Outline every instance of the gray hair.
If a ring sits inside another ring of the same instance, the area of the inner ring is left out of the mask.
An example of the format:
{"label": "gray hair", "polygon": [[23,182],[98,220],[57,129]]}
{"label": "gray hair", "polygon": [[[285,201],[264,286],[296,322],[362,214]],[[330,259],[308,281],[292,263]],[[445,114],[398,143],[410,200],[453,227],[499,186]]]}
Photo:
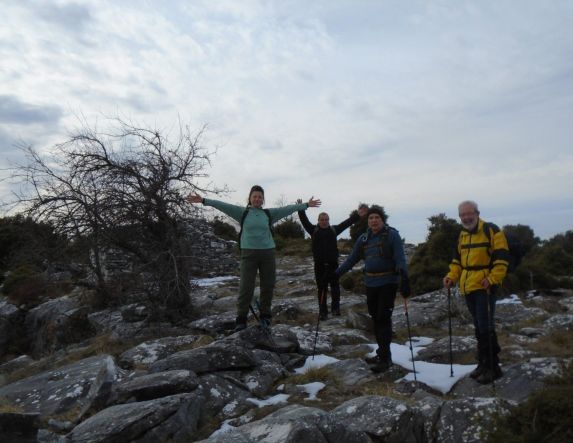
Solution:
{"label": "gray hair", "polygon": [[470,200],[466,200],[459,203],[458,208],[458,213],[459,213],[462,207],[465,206],[470,206],[474,209],[476,213],[480,213],[479,212],[478,204],[474,201]]}

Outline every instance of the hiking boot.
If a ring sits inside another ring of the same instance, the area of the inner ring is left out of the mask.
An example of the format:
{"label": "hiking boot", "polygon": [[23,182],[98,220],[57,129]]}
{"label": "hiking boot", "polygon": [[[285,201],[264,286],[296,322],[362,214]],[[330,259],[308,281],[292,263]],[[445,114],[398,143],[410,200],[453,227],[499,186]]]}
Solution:
{"label": "hiking boot", "polygon": [[328,313],[326,312],[320,312],[319,317],[320,320],[323,321],[327,320],[328,318]]}
{"label": "hiking boot", "polygon": [[246,329],[247,325],[247,318],[245,317],[240,316],[236,318],[234,332],[238,332],[242,330]]}
{"label": "hiking boot", "polygon": [[492,368],[484,368],[481,374],[477,377],[476,381],[481,384],[488,384],[499,378],[503,375],[502,371],[498,364]]}
{"label": "hiking boot", "polygon": [[469,376],[473,379],[477,379],[483,372],[485,368],[485,366],[481,363],[479,363],[475,369],[471,372],[470,372]]}
{"label": "hiking boot", "polygon": [[260,323],[261,327],[265,328],[266,329],[270,328],[271,324],[271,319],[267,317],[261,317],[260,319]]}
{"label": "hiking boot", "polygon": [[331,311],[332,315],[335,316],[341,316],[340,308],[332,308]]}
{"label": "hiking boot", "polygon": [[375,354],[374,356],[366,357],[364,359],[366,363],[370,364],[374,364],[378,362],[379,360],[379,356]]}
{"label": "hiking boot", "polygon": [[234,329],[234,332],[238,332],[246,329],[247,326],[246,323],[237,323]]}
{"label": "hiking boot", "polygon": [[392,364],[391,360],[383,359],[379,359],[379,361],[371,367],[371,370],[375,373],[380,373],[385,372],[389,369]]}

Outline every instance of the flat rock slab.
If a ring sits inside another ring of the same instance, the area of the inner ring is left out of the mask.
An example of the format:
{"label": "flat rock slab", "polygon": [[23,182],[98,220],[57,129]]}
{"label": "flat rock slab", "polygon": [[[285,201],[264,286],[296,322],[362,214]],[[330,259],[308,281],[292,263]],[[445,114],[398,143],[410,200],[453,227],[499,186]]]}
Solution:
{"label": "flat rock slab", "polygon": [[123,367],[129,368],[140,367],[145,367],[156,361],[164,358],[196,343],[200,340],[206,337],[202,335],[183,335],[185,336],[168,337],[144,342],[122,353],[119,359],[119,364]]}
{"label": "flat rock slab", "polygon": [[375,378],[368,364],[363,359],[350,359],[348,360],[342,360],[328,365],[327,368],[337,377],[338,377],[345,386],[358,386],[368,382],[373,382]]}
{"label": "flat rock slab", "polygon": [[466,398],[444,402],[441,407],[440,416],[436,424],[435,431],[436,441],[447,443],[456,443],[460,442],[469,443],[482,443],[491,430],[493,419],[496,414],[504,414],[508,412],[508,405],[503,400],[492,398]]}
{"label": "flat rock slab", "polygon": [[24,379],[0,388],[0,397],[4,397],[10,403],[28,413],[40,413],[43,417],[61,414],[72,409],[84,410],[96,402],[104,401],[103,397],[111,391],[111,385],[119,376],[118,368],[115,364],[112,357],[106,354],[95,357],[91,357],[63,367]]}
{"label": "flat rock slab", "polygon": [[208,372],[235,369],[251,368],[257,366],[257,361],[252,351],[243,347],[230,344],[228,345],[217,343],[202,347],[178,352],[164,359],[157,361],[150,365],[150,372],[160,372],[178,369],[188,369],[198,374]]}
{"label": "flat rock slab", "polygon": [[118,397],[116,403],[124,403],[131,399],[138,401],[144,401],[182,393],[190,392],[197,388],[199,381],[197,376],[194,372],[187,370],[175,370],[145,375],[118,383],[115,390],[115,395]]}
{"label": "flat rock slab", "polygon": [[[555,358],[536,358],[524,363],[514,364],[506,367],[502,367],[504,374],[502,377],[495,381],[495,395],[507,401],[514,403],[520,403],[526,400],[529,395],[543,387],[543,379],[552,375],[558,375],[562,367],[562,360]],[[493,385],[481,385],[471,378],[467,377],[457,383],[449,393],[456,397],[493,397]]]}
{"label": "flat rock slab", "polygon": [[125,442],[162,442],[170,440],[174,442],[185,442],[190,440],[197,427],[202,402],[202,398],[194,393],[170,396],[159,399],[113,406],[102,411],[86,420],[77,426],[67,435],[67,439],[72,443]]}

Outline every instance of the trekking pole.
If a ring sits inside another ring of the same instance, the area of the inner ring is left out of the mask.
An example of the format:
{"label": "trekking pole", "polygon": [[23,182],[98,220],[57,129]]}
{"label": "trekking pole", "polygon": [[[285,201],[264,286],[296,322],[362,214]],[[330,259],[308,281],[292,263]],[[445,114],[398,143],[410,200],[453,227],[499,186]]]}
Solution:
{"label": "trekking pole", "polygon": [[493,333],[492,335],[493,327],[493,321],[490,304],[490,287],[486,291],[486,299],[488,318],[488,331],[487,329],[489,345],[490,362],[490,366],[492,377],[492,391],[495,397],[496,393],[495,382],[494,361],[493,357],[494,353],[493,348]]}
{"label": "trekking pole", "polygon": [[325,268],[325,275],[323,283],[324,283],[323,290],[320,297],[319,302],[319,309],[317,317],[317,321],[314,341],[312,357],[312,360],[314,360],[316,346],[317,342],[320,319],[321,311],[320,313],[321,306],[325,304],[327,295],[328,287],[328,263]]}
{"label": "trekking pole", "polygon": [[255,320],[258,322],[256,323],[260,323],[260,320],[253,307],[251,303],[249,306],[251,312],[255,318]]}
{"label": "trekking pole", "polygon": [[452,341],[452,326],[451,303],[451,290],[449,286],[447,290],[448,298],[448,307],[449,329],[449,348],[450,370],[450,377],[454,377],[453,366]]}
{"label": "trekking pole", "polygon": [[410,349],[411,353],[413,370],[414,374],[414,381],[417,382],[417,378],[416,374],[414,358],[412,340],[410,325],[407,300],[408,299],[404,298],[405,316],[406,314],[407,327],[409,339]]}

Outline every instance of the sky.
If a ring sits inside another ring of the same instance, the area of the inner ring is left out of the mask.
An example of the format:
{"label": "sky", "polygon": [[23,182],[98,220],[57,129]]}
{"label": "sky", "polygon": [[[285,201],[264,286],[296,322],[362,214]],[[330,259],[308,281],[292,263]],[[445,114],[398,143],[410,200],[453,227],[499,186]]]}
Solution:
{"label": "sky", "polygon": [[[401,1],[345,0],[290,1],[236,0],[157,1],[97,0],[74,1],[2,0],[0,6],[0,200],[6,201],[13,186],[7,179],[10,166],[22,161],[18,144],[29,144],[46,153],[83,123],[104,131],[116,116],[175,136],[180,121],[197,132],[206,127],[200,143],[214,152],[208,172],[211,184],[231,190],[219,199],[243,205],[251,185],[260,183],[266,190],[266,206],[308,198],[320,198],[333,223],[341,222],[360,202],[384,205],[390,222],[409,243],[424,241],[430,216],[443,213],[456,219],[458,202],[469,198],[479,203],[483,219],[499,224],[527,224],[543,239],[573,228],[573,123],[573,2],[566,0]],[[316,219],[319,210],[310,208],[309,219]]]}

